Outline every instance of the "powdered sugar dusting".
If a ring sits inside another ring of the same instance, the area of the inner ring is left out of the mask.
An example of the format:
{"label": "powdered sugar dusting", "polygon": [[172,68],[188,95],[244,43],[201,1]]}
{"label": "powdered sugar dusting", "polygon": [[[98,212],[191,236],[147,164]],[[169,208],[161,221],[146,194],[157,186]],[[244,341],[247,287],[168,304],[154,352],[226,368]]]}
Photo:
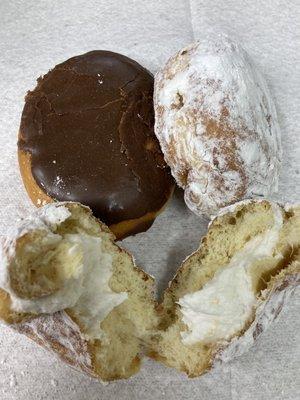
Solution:
{"label": "powdered sugar dusting", "polygon": [[25,322],[11,326],[17,331],[26,335],[48,350],[53,352],[74,368],[78,370],[83,371],[93,376],[96,376],[92,366],[92,361],[88,349],[88,344],[83,338],[79,328],[72,319],[68,316],[66,312],[62,311],[49,315],[43,315]]}
{"label": "powdered sugar dusting", "polygon": [[[37,225],[39,230],[46,232],[40,240],[40,245],[46,248],[56,246],[63,242],[69,246],[68,255],[64,255],[64,266],[58,264],[59,268],[68,270],[67,276],[56,290],[36,297],[23,297],[16,291],[11,283],[10,261],[14,259],[16,244],[21,240],[22,234],[14,237],[8,244],[12,252],[9,257],[4,256],[0,273],[0,287],[10,295],[11,309],[18,313],[42,314],[50,314],[70,308],[89,340],[104,339],[104,333],[100,328],[100,324],[113,309],[125,301],[129,295],[125,292],[115,293],[108,284],[113,273],[113,255],[105,251],[101,238],[86,234],[86,232],[79,230],[61,235],[52,230],[71,216],[71,212],[66,203],[52,203],[24,220],[17,232],[37,232]],[[68,269],[70,262],[74,270]],[[76,263],[72,261],[77,256]],[[34,225],[29,224],[33,219]],[[44,257],[43,253],[38,257]]]}
{"label": "powdered sugar dusting", "polygon": [[235,337],[229,344],[219,351],[216,356],[215,363],[224,362],[228,362],[246,352],[255,342],[261,334],[265,332],[273,321],[277,318],[284,306],[289,300],[296,288],[300,283],[300,273],[288,275],[278,281],[260,302],[256,310],[255,318],[251,325],[241,337]]}
{"label": "powdered sugar dusting", "polygon": [[197,214],[214,213],[221,207],[247,197],[268,195],[272,191],[277,189],[278,173],[281,155],[280,132],[275,108],[265,81],[244,50],[226,36],[220,35],[187,46],[170,59],[162,70],[156,75],[154,96],[156,116],[155,130],[166,159],[178,184],[185,189],[185,199],[188,206]]}

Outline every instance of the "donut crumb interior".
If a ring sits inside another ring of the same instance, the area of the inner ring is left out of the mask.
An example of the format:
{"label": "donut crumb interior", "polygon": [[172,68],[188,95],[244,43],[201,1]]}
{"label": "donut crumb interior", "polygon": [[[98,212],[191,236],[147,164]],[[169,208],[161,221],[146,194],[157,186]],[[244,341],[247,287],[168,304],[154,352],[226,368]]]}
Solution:
{"label": "donut crumb interior", "polygon": [[[109,281],[109,286],[113,294],[126,293],[127,298],[117,306],[113,308],[99,326],[101,334],[90,335],[87,322],[89,316],[85,312],[84,305],[67,308],[66,311],[79,327],[83,336],[87,341],[95,373],[104,381],[126,378],[137,372],[140,365],[140,355],[149,335],[157,324],[157,315],[155,311],[155,303],[153,295],[153,278],[134,265],[131,255],[114,244],[113,236],[107,228],[92,217],[89,211],[77,204],[69,203],[67,207],[70,212],[70,216],[50,232],[39,228],[26,233],[17,240],[16,253],[9,265],[9,270],[11,285],[14,295],[23,300],[34,301],[54,295],[64,288],[75,277],[79,274],[82,267],[83,253],[69,239],[75,235],[82,234],[87,240],[100,239],[103,254],[108,254],[112,261],[112,274]],[[9,294],[1,289],[0,294],[0,317],[8,322],[13,323],[19,322],[27,318],[32,318],[32,315],[15,311],[12,306],[12,301]],[[101,274],[101,268],[96,269],[91,273]],[[93,279],[97,281],[96,274]]]}
{"label": "donut crumb interior", "polygon": [[[250,326],[255,316],[255,306],[251,317],[244,325],[241,330],[234,332],[231,338],[223,341],[201,341],[191,344],[183,344],[182,333],[188,331],[188,327],[183,321],[183,315],[178,301],[186,295],[199,291],[225,268],[236,253],[242,250],[248,242],[271,229],[274,223],[274,213],[270,202],[262,201],[239,205],[233,212],[229,212],[215,219],[209,228],[207,235],[203,238],[200,248],[193,254],[187,258],[179,270],[165,293],[163,301],[159,308],[160,316],[160,330],[153,336],[150,356],[168,365],[186,373],[191,377],[199,376],[211,367],[215,354],[233,337],[238,337]],[[286,211],[281,207],[283,222],[275,248],[271,256],[259,258],[247,268],[252,281],[252,289],[257,301],[264,300],[266,295],[280,279],[289,274],[298,274],[300,270],[300,208],[296,208]]]}

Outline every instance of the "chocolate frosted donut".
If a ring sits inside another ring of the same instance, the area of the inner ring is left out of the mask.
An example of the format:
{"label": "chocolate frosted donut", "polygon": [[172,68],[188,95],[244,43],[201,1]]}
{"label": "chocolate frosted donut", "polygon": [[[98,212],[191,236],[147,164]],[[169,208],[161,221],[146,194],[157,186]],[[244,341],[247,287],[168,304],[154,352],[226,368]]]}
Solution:
{"label": "chocolate frosted donut", "polygon": [[65,201],[78,201],[92,208],[94,215],[109,225],[118,238],[148,229],[171,195],[173,188],[173,181],[166,165],[153,129],[154,122],[153,111],[153,76],[136,62],[122,55],[107,51],[94,51],[72,58],[58,65],[39,80],[35,89],[27,94],[20,127],[18,147],[20,169],[27,192],[34,203],[38,206],[54,200]]}

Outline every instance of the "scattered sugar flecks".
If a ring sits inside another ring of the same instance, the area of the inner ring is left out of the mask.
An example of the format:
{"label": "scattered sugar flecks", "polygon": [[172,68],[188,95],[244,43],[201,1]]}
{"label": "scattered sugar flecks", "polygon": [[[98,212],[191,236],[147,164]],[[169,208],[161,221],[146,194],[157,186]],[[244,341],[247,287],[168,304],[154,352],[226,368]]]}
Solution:
{"label": "scattered sugar flecks", "polygon": [[53,387],[57,387],[58,385],[58,381],[54,379],[51,379],[50,382]]}
{"label": "scattered sugar flecks", "polygon": [[63,184],[63,181],[61,177],[59,176],[58,175],[55,179],[55,184],[58,186]]}
{"label": "scattered sugar flecks", "polygon": [[16,380],[16,376],[13,372],[10,376],[9,382],[9,386],[12,388],[18,385],[17,378]]}
{"label": "scattered sugar flecks", "polygon": [[39,206],[43,206],[47,204],[47,201],[45,200],[37,199],[37,205]]}
{"label": "scattered sugar flecks", "polygon": [[102,75],[98,73],[97,76],[99,77],[98,82],[101,86],[103,83],[103,77],[100,76]]}

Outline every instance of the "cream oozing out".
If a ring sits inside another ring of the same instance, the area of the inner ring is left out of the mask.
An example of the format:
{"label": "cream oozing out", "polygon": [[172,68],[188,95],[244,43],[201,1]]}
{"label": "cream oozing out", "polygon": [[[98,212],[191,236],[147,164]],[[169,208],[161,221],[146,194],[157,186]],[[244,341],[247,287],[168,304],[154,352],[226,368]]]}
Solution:
{"label": "cream oozing out", "polygon": [[[108,285],[113,272],[113,256],[104,250],[101,238],[89,235],[79,230],[75,233],[61,235],[53,233],[52,229],[68,218],[71,214],[65,206],[56,207],[51,205],[45,208],[44,215],[40,214],[38,219],[29,221],[28,229],[42,229],[47,231],[47,244],[52,241],[56,246],[63,242],[68,246],[63,274],[63,284],[58,290],[51,294],[31,299],[19,297],[11,288],[7,271],[7,265],[2,265],[6,272],[2,277],[0,286],[6,290],[10,295],[13,310],[17,312],[26,312],[34,314],[48,314],[69,309],[79,323],[85,337],[89,339],[103,339],[104,335],[100,327],[101,322],[105,319],[112,310],[126,300],[128,296],[127,292],[116,293]],[[22,232],[26,232],[26,227]]]}
{"label": "cream oozing out", "polygon": [[110,288],[109,283],[112,273],[112,263],[113,259],[112,255],[103,251],[101,247],[101,239],[84,235],[68,235],[70,240],[76,244],[80,242],[83,246],[85,265],[85,271],[86,271],[78,300],[72,308],[72,311],[84,327],[84,331],[87,336],[94,339],[99,339],[103,338],[103,334],[100,329],[100,324],[113,309],[122,303],[128,298],[128,294],[125,292],[116,293]]}
{"label": "cream oozing out", "polygon": [[229,340],[232,336],[242,330],[247,322],[252,318],[255,308],[257,300],[255,292],[252,286],[251,271],[251,266],[257,261],[273,255],[274,250],[278,241],[280,230],[283,224],[283,220],[281,210],[277,205],[273,205],[274,219],[274,225],[264,233],[252,239],[240,250],[233,256],[229,264],[220,269],[215,275],[201,290],[187,294],[179,299],[180,310],[182,314],[182,320],[187,326],[188,330],[181,332],[182,342],[186,345],[191,345],[200,342],[207,343],[212,342]]}

